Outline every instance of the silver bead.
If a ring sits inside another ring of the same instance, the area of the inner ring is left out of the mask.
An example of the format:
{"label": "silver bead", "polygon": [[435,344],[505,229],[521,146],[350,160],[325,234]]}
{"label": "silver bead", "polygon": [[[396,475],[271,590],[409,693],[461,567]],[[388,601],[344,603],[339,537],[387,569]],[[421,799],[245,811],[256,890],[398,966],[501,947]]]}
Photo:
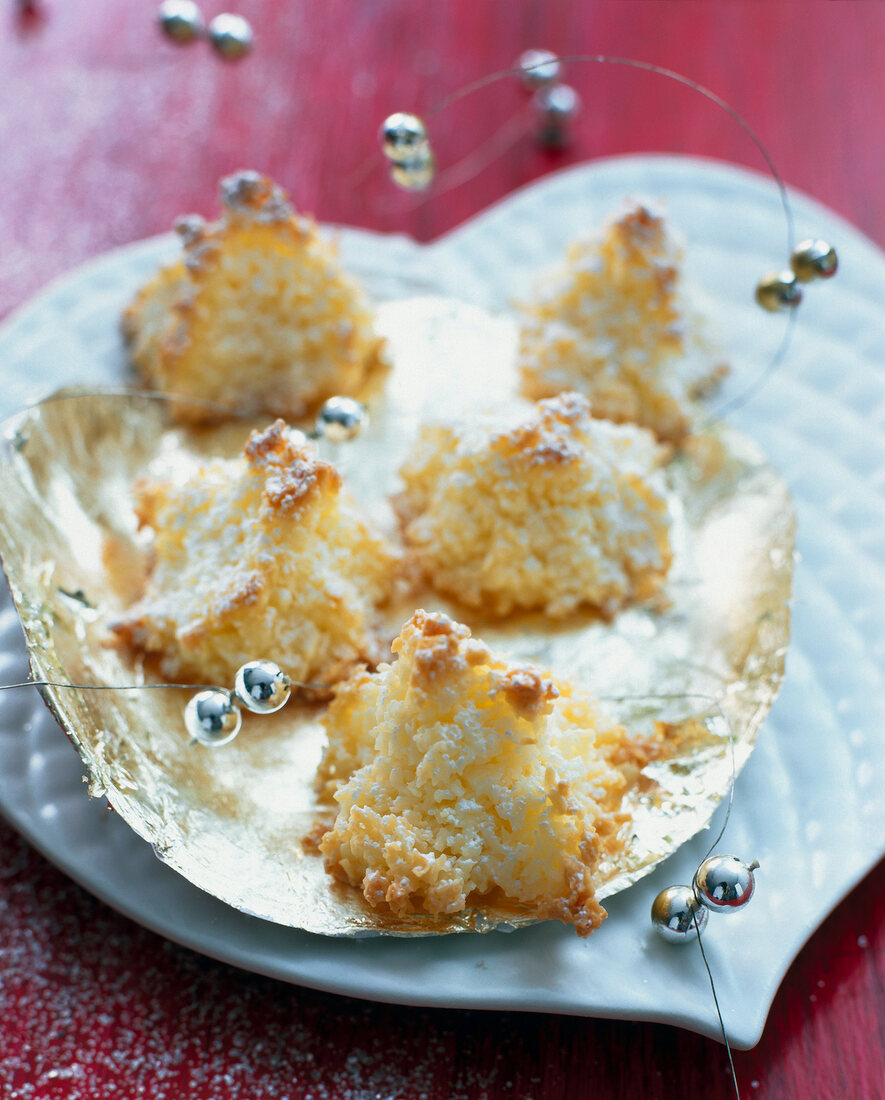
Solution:
{"label": "silver bead", "polygon": [[744,906],[752,897],[755,887],[754,870],[760,865],[755,861],[748,865],[732,855],[713,855],[703,861],[695,874],[693,881],[693,888],[697,901],[712,912],[731,913]]}
{"label": "silver bead", "polygon": [[366,409],[361,403],[350,397],[335,396],[327,400],[320,409],[316,422],[316,433],[334,443],[350,442],[357,437],[368,422],[368,414]]}
{"label": "silver bead", "polygon": [[240,729],[242,718],[239,708],[234,705],[230,692],[220,689],[209,689],[198,693],[189,701],[185,709],[185,725],[192,738],[207,746],[216,747],[229,743],[236,737]]}
{"label": "silver bead", "polygon": [[270,714],[282,708],[288,700],[291,692],[291,680],[275,663],[265,660],[254,660],[246,663],[236,671],[234,692],[239,702],[250,711],[259,714]]}
{"label": "silver bead", "polygon": [[544,146],[557,148],[565,146],[570,140],[571,121],[578,115],[581,105],[580,95],[570,86],[565,84],[557,84],[547,87],[542,87],[535,93],[534,104],[539,117],[538,140]]}
{"label": "silver bead", "polygon": [[191,0],[163,0],[157,11],[157,21],[163,33],[172,41],[178,44],[187,44],[202,37],[205,31],[205,24],[201,13],[196,3]]}
{"label": "silver bead", "polygon": [[208,29],[208,36],[210,44],[217,54],[225,60],[234,61],[245,57],[251,50],[254,38],[251,26],[242,16],[223,12],[211,20]]}
{"label": "silver bead", "polygon": [[757,286],[755,295],[757,303],[770,312],[776,312],[797,307],[802,299],[802,291],[792,271],[786,270],[778,272],[772,272],[763,277]]}
{"label": "silver bead", "polygon": [[793,251],[790,260],[790,266],[796,278],[801,282],[808,282],[820,278],[829,278],[835,275],[839,263],[835,249],[825,241],[820,239],[814,240],[810,239],[802,241]]}
{"label": "silver bead", "polygon": [[424,191],[429,187],[435,177],[435,160],[431,151],[428,149],[412,159],[391,165],[391,178],[396,185],[405,190],[412,191]]}
{"label": "silver bead", "polygon": [[526,87],[533,90],[556,82],[560,73],[561,65],[557,56],[550,51],[541,49],[531,49],[523,53],[518,59],[517,66],[520,70],[520,79]]}
{"label": "silver bead", "polygon": [[412,161],[429,151],[427,130],[423,121],[416,115],[404,112],[398,112],[391,115],[382,123],[379,139],[383,153],[388,159],[397,164],[401,164]]}
{"label": "silver bead", "polygon": [[660,892],[652,903],[651,914],[652,924],[661,937],[670,943],[685,943],[695,938],[700,930],[705,927],[709,913],[696,899],[692,889],[687,886],[671,886]]}

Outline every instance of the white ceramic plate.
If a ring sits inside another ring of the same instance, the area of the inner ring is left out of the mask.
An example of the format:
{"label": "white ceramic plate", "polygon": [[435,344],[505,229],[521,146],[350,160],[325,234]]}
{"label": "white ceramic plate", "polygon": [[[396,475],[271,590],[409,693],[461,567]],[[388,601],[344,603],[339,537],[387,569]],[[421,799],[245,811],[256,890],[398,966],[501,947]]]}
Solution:
{"label": "white ceramic plate", "polygon": [[[731,420],[761,443],[796,495],[800,547],[786,685],[738,782],[733,813],[721,849],[761,861],[754,901],[739,917],[711,920],[705,941],[731,1038],[738,1047],[756,1043],[782,975],[810,933],[885,851],[885,771],[883,659],[885,655],[885,345],[885,257],[852,228],[809,200],[793,195],[798,236],[824,236],[840,250],[839,277],[808,289],[786,365]],[[555,923],[504,933],[415,940],[330,940],[253,919],[202,893],[157,860],[149,846],[85,792],[79,759],[36,695],[28,690],[0,694],[0,808],[45,855],[92,892],[141,924],[208,955],[291,982],[378,1000],[455,1007],[537,1010],[674,1023],[718,1038],[718,1026],[698,950],[669,947],[651,934],[648,908],[659,888],[688,879],[712,838],[699,835],[644,881],[606,903],[611,917],[587,942]],[[710,162],[660,157],[632,157],[599,162],[544,179],[429,247],[355,231],[340,231],[343,257],[381,299],[419,293],[448,293],[500,310],[580,229],[592,227],[628,194],[666,199],[673,221],[688,234],[690,275],[708,291],[737,369],[728,392],[735,393],[763,367],[783,335],[784,319],[763,314],[751,299],[758,276],[786,261],[786,228],[773,184],[754,175]],[[126,382],[128,376],[116,322],[132,291],[175,245],[167,236],[109,254],[57,282],[0,327],[4,415],[66,384]],[[24,678],[26,666],[17,619],[7,602],[0,612],[0,683]]]}

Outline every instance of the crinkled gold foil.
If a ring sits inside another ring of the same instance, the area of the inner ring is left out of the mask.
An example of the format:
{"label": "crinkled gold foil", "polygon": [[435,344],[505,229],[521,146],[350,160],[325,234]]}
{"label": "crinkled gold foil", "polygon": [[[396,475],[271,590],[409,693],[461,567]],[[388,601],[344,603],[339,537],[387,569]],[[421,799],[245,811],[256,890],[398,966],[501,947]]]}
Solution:
{"label": "crinkled gold foil", "polygon": [[[554,624],[538,615],[486,622],[426,591],[389,611],[391,637],[415,606],[443,608],[470,625],[495,651],[536,663],[591,690],[632,730],[666,720],[676,749],[672,758],[649,766],[630,798],[635,833],[623,860],[601,869],[599,894],[604,898],[630,885],[706,824],[732,780],[731,727],[736,772],[750,755],[755,735],[780,686],[788,637],[794,522],[786,487],[748,440],[724,427],[696,438],[667,468],[676,552],[664,611],[633,607],[607,623],[587,614]],[[188,741],[182,720],[188,692],[172,689],[91,691],[46,687],[43,696],[83,758],[93,795],[106,794],[110,804],[163,859],[193,883],[235,907],[279,923],[331,935],[442,933],[527,923],[519,913],[490,907],[450,918],[392,917],[371,910],[356,892],[332,882],[301,843],[324,811],[314,800],[313,778],[323,745],[319,708],[293,704],[271,717],[246,716],[238,740],[216,751]],[[128,496],[133,479],[151,469],[179,469],[208,453],[236,454],[253,423],[194,433],[168,427],[162,400],[91,392],[57,397],[17,417],[7,432],[0,470],[0,548],[29,647],[34,677],[78,684],[133,685],[142,675],[106,644],[105,622],[134,597],[143,554]],[[421,299],[382,306],[381,327],[388,338],[395,367],[366,434],[354,443],[324,448],[380,524],[394,527],[386,495],[396,488],[396,470],[421,419],[494,403],[514,392],[515,329],[512,322],[444,299]]]}

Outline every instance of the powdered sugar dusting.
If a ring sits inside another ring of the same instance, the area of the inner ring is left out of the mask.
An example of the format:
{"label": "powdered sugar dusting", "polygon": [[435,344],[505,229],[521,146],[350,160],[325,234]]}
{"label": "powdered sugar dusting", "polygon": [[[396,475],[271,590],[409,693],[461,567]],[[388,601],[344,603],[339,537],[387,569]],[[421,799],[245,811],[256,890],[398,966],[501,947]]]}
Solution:
{"label": "powdered sugar dusting", "polygon": [[93,1100],[97,1097],[156,1100],[196,1097],[209,1100],[477,1100],[492,1092],[519,1100],[537,1096],[541,1077],[514,1071],[519,1048],[537,1025],[535,1017],[515,1017],[377,1005],[291,987],[216,963],[162,939],[110,911],[44,862],[9,826],[0,822],[0,998],[5,1022],[0,1030],[0,1096],[24,1100]]}

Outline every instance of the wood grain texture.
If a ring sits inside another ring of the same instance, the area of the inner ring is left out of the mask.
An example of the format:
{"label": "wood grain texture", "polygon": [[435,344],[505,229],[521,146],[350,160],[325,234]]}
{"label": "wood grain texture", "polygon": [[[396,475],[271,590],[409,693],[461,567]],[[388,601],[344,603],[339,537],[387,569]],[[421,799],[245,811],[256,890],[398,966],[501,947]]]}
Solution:
{"label": "wood grain texture", "polygon": [[[885,5],[876,3],[570,2],[563,0],[452,0],[422,5],[400,0],[243,0],[236,7],[256,28],[255,54],[239,65],[224,65],[200,44],[180,50],[159,38],[152,1],[44,0],[41,14],[22,21],[10,1],[0,11],[0,185],[0,317],[61,272],[108,249],[164,230],[184,211],[214,212],[218,177],[242,166],[269,171],[290,189],[298,205],[324,219],[434,238],[546,171],[590,157],[649,150],[701,154],[762,168],[750,141],[709,102],[656,76],[600,66],[574,68],[569,75],[585,101],[571,151],[553,155],[517,139],[466,183],[426,202],[391,190],[375,149],[377,125],[394,108],[425,112],[458,87],[511,63],[527,47],[631,57],[675,69],[716,91],[752,123],[786,178],[885,245],[883,110],[885,106]],[[351,1098],[655,1098],[732,1096],[724,1052],[717,1044],[672,1028],[551,1016],[407,1009],[354,1001],[281,985],[202,959],[133,925],[78,890],[2,824],[0,835],[0,1096],[37,1098],[106,1096]],[[885,1094],[885,868],[879,866],[813,937],[786,977],[758,1048],[735,1056],[744,1097],[876,1098]],[[441,164],[453,164],[520,125],[527,103],[517,82],[504,81],[433,119],[434,142]],[[224,5],[206,0],[207,18]]]}

